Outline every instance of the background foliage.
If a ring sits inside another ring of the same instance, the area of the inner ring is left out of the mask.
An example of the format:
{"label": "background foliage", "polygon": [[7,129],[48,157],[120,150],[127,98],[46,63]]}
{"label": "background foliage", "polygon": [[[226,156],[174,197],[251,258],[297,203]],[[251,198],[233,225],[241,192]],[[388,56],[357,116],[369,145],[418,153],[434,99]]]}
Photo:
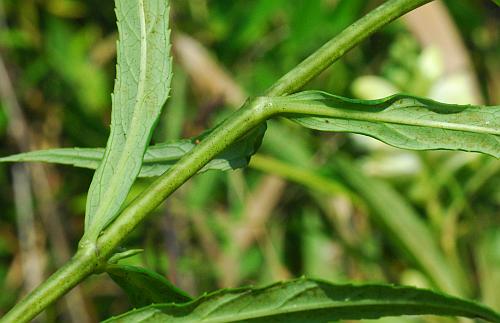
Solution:
{"label": "background foliage", "polygon": [[[171,197],[129,240],[129,246],[146,249],[143,253],[128,259],[127,263],[152,268],[194,296],[216,288],[252,284],[260,285],[283,279],[304,275],[338,282],[353,281],[391,282],[439,289],[458,295],[475,298],[500,311],[500,301],[497,290],[500,286],[500,162],[494,158],[471,153],[443,152],[409,152],[389,147],[360,136],[311,132],[288,122],[272,121],[259,154],[254,157],[248,169],[225,173],[213,171],[196,176]],[[6,0],[0,3],[0,56],[7,73],[0,69],[0,154],[4,156],[21,151],[55,147],[104,147],[108,132],[111,87],[115,73],[116,27],[112,1]],[[376,5],[378,1],[340,0],[255,1],[173,0],[172,9],[174,68],[171,97],[167,104],[168,117],[161,120],[153,142],[195,136],[221,119],[249,95],[257,95],[314,49]],[[498,7],[487,1],[449,1],[430,9],[439,26],[418,23],[423,17],[401,19],[379,32],[327,70],[307,87],[351,97],[374,98],[400,91],[455,103],[500,104],[500,53]],[[0,290],[13,292],[0,294],[0,315],[10,308],[21,294],[28,291],[68,258],[82,232],[85,198],[93,171],[59,166],[14,166],[1,164],[0,271]],[[130,301],[109,277],[102,275],[92,277],[45,315],[46,320],[91,321],[127,310]],[[449,277],[432,274],[422,263],[448,269]],[[428,244],[438,249],[438,257],[425,260]],[[136,184],[136,193],[149,181],[145,178]]]}

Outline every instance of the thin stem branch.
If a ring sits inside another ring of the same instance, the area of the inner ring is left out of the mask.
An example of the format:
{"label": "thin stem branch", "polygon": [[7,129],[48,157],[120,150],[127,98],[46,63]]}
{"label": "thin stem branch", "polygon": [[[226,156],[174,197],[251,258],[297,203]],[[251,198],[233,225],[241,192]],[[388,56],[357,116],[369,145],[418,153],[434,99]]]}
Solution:
{"label": "thin stem branch", "polygon": [[93,253],[79,250],[74,257],[22,300],[15,305],[0,321],[3,322],[27,322],[31,320],[38,314],[60,297],[77,285],[81,281],[93,273],[99,265],[99,258]]}
{"label": "thin stem branch", "polygon": [[[246,133],[272,116],[276,109],[271,109],[265,98],[258,98],[250,102],[234,113],[208,136],[194,149],[188,153],[168,171],[156,180],[124,210],[116,220],[110,224],[97,241],[97,249],[87,246],[80,246],[78,251],[70,261],[13,308],[1,321],[6,322],[22,322],[29,321],[49,305],[85,278],[101,268],[119,245],[137,225],[143,221],[147,215],[157,207],[172,193],[212,159]],[[266,96],[282,96],[296,91],[349,50],[375,31],[396,18],[417,7],[432,0],[390,0],[359,20],[326,44],[282,78],[266,92]]]}
{"label": "thin stem branch", "polygon": [[432,1],[433,0],[389,0],[384,3],[345,29],[335,37],[329,41],[276,82],[266,93],[267,96],[281,96],[291,94],[297,91],[301,88],[313,78],[319,74],[351,49],[385,25],[408,12],[416,8]]}
{"label": "thin stem branch", "polygon": [[[263,112],[269,108],[268,102],[257,102],[257,100],[245,106],[236,112],[221,125],[197,147],[187,154],[173,167],[154,182],[111,224],[98,241],[98,250],[104,253],[111,252],[145,217],[149,212],[153,210],[181,185],[220,152],[245,133],[272,116],[275,111]],[[353,47],[382,27],[395,19],[420,6],[433,0],[389,0],[353,24],[331,40],[279,80],[266,92],[268,96],[281,96],[296,91]]]}
{"label": "thin stem branch", "polygon": [[90,244],[81,244],[77,253],[67,264],[57,271],[47,280],[29,294],[3,317],[0,322],[24,322],[29,321],[54,301],[63,295],[88,276],[101,270],[117,247],[139,223],[172,193],[206,164],[242,136],[267,119],[268,115],[262,108],[266,105],[265,98],[259,98],[246,104],[240,109],[234,113],[208,136],[163,175],[156,180],[123,211],[120,215],[103,233],[99,238],[95,247]]}
{"label": "thin stem branch", "polygon": [[182,158],[168,171],[156,180],[123,211],[120,215],[104,232],[97,242],[97,247],[100,253],[110,254],[139,223],[152,211],[158,206],[172,193],[212,159],[232,144],[239,138],[266,120],[268,115],[263,108],[267,105],[266,98],[259,98],[249,102],[229,117],[208,136]]}

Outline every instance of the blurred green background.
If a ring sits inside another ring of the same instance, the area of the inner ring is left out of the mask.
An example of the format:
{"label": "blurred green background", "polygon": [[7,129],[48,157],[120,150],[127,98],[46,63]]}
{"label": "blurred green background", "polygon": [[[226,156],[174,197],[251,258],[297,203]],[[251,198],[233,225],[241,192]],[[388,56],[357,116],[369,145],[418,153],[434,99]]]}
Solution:
{"label": "blurred green background", "polygon": [[[271,120],[261,149],[247,169],[223,173],[215,171],[196,176],[174,194],[129,239],[126,248],[145,248],[144,252],[125,261],[153,269],[193,295],[220,288],[252,284],[257,285],[304,275],[339,282],[386,282],[426,287],[479,300],[500,311],[500,160],[473,153],[439,151],[412,152],[396,149],[359,135],[314,133],[282,120]],[[0,1],[0,155],[53,147],[104,147],[109,130],[111,93],[113,87],[117,35],[112,1],[78,0],[4,0]],[[310,53],[381,1],[341,0],[263,0],[241,1],[219,0],[171,0],[171,19],[174,59],[174,74],[171,96],[153,139],[156,143],[195,135],[210,127],[242,103],[248,95],[258,95]],[[379,98],[400,91],[452,103],[500,104],[500,8],[487,0],[439,1],[384,28],[317,77],[307,87],[350,97]],[[71,256],[82,233],[86,194],[93,172],[64,166],[0,164],[0,192],[0,315]],[[93,322],[130,309],[127,297],[106,275],[93,276],[41,316],[42,321]],[[449,321],[453,319],[421,318],[397,318],[396,322]],[[138,180],[131,196],[145,188],[151,180]]]}

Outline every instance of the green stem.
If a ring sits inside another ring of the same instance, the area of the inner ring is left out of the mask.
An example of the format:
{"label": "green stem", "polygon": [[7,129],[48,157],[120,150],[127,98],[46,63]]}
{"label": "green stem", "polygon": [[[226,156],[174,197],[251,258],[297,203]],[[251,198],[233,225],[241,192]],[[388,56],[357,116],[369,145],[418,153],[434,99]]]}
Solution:
{"label": "green stem", "polygon": [[[98,270],[112,254],[116,248],[138,224],[142,222],[147,215],[163,202],[166,198],[219,153],[233,143],[241,136],[269,118],[276,112],[265,98],[259,98],[247,104],[232,115],[209,135],[194,149],[187,154],[168,171],[152,183],[150,187],[137,197],[103,233],[98,239],[96,247],[88,246],[81,246],[73,258],[64,266],[12,308],[0,321],[5,322],[25,322],[30,320],[57,299],[85,278]],[[379,7],[349,27],[322,47],[282,78],[265,93],[269,96],[282,96],[296,91],[349,50],[382,26],[413,9],[432,0],[389,0]]]}
{"label": "green stem", "polygon": [[212,159],[242,136],[263,122],[269,117],[267,112],[263,109],[267,104],[266,98],[258,98],[246,104],[227,119],[208,136],[164,174],[156,180],[124,210],[120,215],[103,233],[99,238],[96,245],[86,244],[81,244],[78,251],[72,259],[20,302],[0,320],[2,322],[26,322],[33,318],[45,308],[89,275],[99,271],[118,246],[137,225],[166,198]]}
{"label": "green stem", "polygon": [[45,281],[22,300],[15,305],[0,321],[3,322],[27,322],[33,319],[39,313],[56,300],[70,290],[80,282],[95,271],[99,267],[99,263],[102,258],[98,258],[95,253],[85,251],[80,249],[67,263],[53,274]]}
{"label": "green stem", "polygon": [[156,180],[123,211],[120,215],[104,232],[97,242],[97,247],[101,253],[111,254],[115,249],[138,224],[152,211],[158,206],[172,193],[211,160],[241,137],[269,118],[269,114],[265,108],[269,105],[268,98],[261,97],[248,102],[241,108],[235,112],[194,148],[184,156],[171,168]]}
{"label": "green stem", "polygon": [[433,0],[389,0],[384,3],[345,29],[281,78],[266,92],[266,96],[281,96],[291,94],[299,90],[308,82],[324,70],[350,50],[383,26],[410,11],[416,8],[432,1]]}

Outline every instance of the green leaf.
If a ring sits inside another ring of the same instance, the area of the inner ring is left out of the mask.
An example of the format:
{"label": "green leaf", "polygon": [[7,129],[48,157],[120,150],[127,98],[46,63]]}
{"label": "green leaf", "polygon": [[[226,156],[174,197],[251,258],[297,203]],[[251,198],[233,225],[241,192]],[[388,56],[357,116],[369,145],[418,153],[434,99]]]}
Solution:
{"label": "green leaf", "polygon": [[418,314],[447,315],[482,318],[494,322],[500,321],[500,315],[489,309],[476,303],[422,289],[373,284],[365,285],[337,285],[318,280],[300,278],[288,282],[278,283],[262,288],[243,288],[217,291],[199,298],[192,302],[180,305],[174,304],[160,304],[134,310],[105,322],[269,322],[326,322],[345,319],[373,319],[386,316],[413,315]]}
{"label": "green leaf", "polygon": [[106,265],[106,271],[109,275],[127,294],[131,302],[134,307],[140,307],[156,303],[183,303],[193,300],[188,294],[176,287],[166,279],[160,275],[152,271],[140,267],[114,264]]}
{"label": "green leaf", "polygon": [[308,128],[324,131],[345,132],[352,132],[367,135],[399,148],[420,150],[443,149],[471,151],[484,153],[500,158],[500,106],[481,106],[444,104],[432,100],[406,95],[395,95],[381,100],[355,100],[316,91],[308,91],[285,97],[270,99],[271,104],[286,117]]}
{"label": "green leaf", "polygon": [[372,211],[369,215],[381,226],[388,238],[392,240],[394,245],[415,263],[422,271],[426,273],[433,283],[443,291],[457,295],[466,295],[468,287],[464,281],[464,275],[459,268],[449,263],[440,248],[438,242],[427,225],[423,222],[418,214],[393,188],[382,181],[366,176],[355,164],[352,160],[336,155],[335,162],[335,167],[340,175],[346,180],[347,184],[353,188],[367,204]]}
{"label": "green leaf", "polygon": [[[18,154],[0,158],[0,162],[43,162],[64,164],[73,166],[93,169],[97,168],[104,153],[104,148],[62,148],[58,149],[51,149]],[[192,139],[186,139],[168,143],[163,143],[151,146],[146,151],[139,177],[147,177],[160,176],[173,165],[182,157],[196,146],[197,142],[201,141],[209,132]],[[264,123],[236,142],[225,151],[211,161],[199,171],[202,172],[209,170],[230,170],[240,168],[247,166],[251,156],[255,153],[260,146],[263,137],[266,130],[266,124]]]}
{"label": "green leaf", "polygon": [[171,77],[171,65],[168,22],[169,11],[167,1],[163,0],[115,0],[119,33],[117,73],[112,101],[111,131],[103,158],[94,175],[88,194],[85,223],[85,234],[83,240],[94,242],[99,234],[117,215],[127,195],[141,168],[143,157],[162,108],[168,96]]}
{"label": "green leaf", "polygon": [[98,167],[104,153],[104,148],[77,148],[59,148],[35,151],[11,155],[9,156],[0,158],[0,162],[41,162],[62,164],[85,168],[95,169]]}

